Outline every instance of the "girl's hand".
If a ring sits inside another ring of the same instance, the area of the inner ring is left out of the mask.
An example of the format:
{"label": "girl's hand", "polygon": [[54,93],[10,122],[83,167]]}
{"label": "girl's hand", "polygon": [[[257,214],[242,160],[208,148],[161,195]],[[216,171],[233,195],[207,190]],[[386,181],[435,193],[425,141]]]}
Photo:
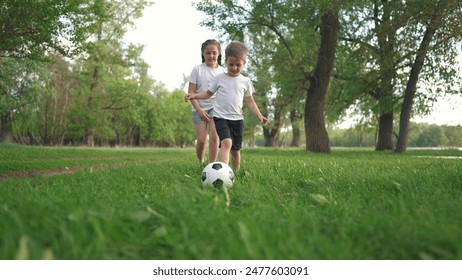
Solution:
{"label": "girl's hand", "polygon": [[210,117],[206,111],[204,110],[200,110],[198,113],[201,120],[207,122],[211,121],[210,120]]}

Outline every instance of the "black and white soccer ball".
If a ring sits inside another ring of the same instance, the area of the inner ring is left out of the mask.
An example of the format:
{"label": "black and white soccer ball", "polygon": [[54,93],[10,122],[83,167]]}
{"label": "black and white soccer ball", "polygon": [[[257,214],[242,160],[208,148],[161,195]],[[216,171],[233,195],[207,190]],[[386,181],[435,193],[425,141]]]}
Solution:
{"label": "black and white soccer ball", "polygon": [[204,187],[232,187],[235,179],[234,173],[232,169],[226,164],[222,162],[212,162],[205,167],[202,172],[202,183]]}

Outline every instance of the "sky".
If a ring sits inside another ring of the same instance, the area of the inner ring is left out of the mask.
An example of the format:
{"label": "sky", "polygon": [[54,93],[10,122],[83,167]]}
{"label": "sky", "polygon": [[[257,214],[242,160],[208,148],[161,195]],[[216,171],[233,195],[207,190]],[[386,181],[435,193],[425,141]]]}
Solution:
{"label": "sky", "polygon": [[[135,20],[135,28],[127,32],[124,41],[132,43],[146,45],[142,57],[150,66],[150,75],[158,82],[162,82],[170,92],[179,87],[184,81],[184,76],[188,76],[194,66],[201,63],[201,44],[208,39],[218,39],[217,34],[199,24],[205,15],[193,8],[192,3],[198,1],[180,0],[154,0],[155,4],[145,9],[142,18]],[[430,116],[420,117],[414,117],[412,121],[432,123],[440,125],[446,124],[453,125],[462,125],[462,97],[446,98],[439,99]]]}
{"label": "sky", "polygon": [[195,65],[201,63],[201,44],[208,39],[217,39],[215,33],[206,28],[199,25],[204,15],[193,7],[192,3],[197,1],[179,0],[154,0],[155,4],[145,9],[143,17],[135,21],[136,29],[128,32],[124,38],[125,41],[137,44],[141,44],[145,45],[143,58],[150,66],[150,74],[156,81],[164,83],[167,89],[171,91],[180,87],[183,82],[183,75],[188,76]]}

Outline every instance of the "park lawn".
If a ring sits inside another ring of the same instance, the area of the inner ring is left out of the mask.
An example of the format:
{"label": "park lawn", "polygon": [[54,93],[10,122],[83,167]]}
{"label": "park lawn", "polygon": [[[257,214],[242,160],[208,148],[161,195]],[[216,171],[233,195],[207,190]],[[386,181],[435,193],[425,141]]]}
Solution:
{"label": "park lawn", "polygon": [[200,181],[202,168],[197,164],[194,149],[29,147],[1,144],[0,152],[0,259],[70,259],[74,260],[125,259],[129,260],[158,259],[178,260],[187,259],[261,259],[265,260],[276,259],[366,260],[373,259],[462,259],[462,150],[411,150],[404,154],[388,152],[376,152],[371,149],[335,149],[329,154],[314,154],[301,149],[283,149],[243,148],[242,153],[242,167],[232,188],[228,189],[203,188]]}

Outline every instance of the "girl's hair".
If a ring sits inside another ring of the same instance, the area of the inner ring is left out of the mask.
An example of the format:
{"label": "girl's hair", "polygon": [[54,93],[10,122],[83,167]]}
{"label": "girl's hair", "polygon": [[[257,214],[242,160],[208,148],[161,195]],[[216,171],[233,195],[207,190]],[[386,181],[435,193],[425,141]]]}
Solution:
{"label": "girl's hair", "polygon": [[225,50],[225,54],[226,58],[230,56],[237,57],[243,57],[245,60],[245,58],[247,54],[247,48],[244,43],[236,41],[233,41],[227,46]]}
{"label": "girl's hair", "polygon": [[221,59],[222,60],[221,48],[220,44],[217,40],[211,39],[209,39],[204,42],[201,47],[201,53],[202,63],[206,62],[205,61],[205,58],[203,54],[204,51],[208,45],[215,45],[217,48],[219,52],[219,57],[218,55],[217,63],[220,65],[222,65]]}

